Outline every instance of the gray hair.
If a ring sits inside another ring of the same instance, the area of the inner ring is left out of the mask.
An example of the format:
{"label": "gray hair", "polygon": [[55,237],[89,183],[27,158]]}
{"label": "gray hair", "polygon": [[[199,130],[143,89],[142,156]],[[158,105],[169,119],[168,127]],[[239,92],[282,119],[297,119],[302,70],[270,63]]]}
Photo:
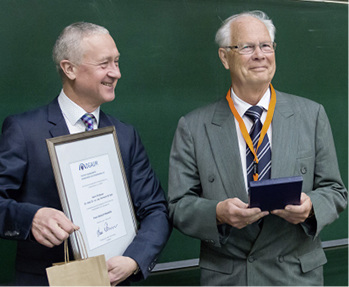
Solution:
{"label": "gray hair", "polygon": [[256,18],[265,24],[266,27],[269,33],[272,42],[274,42],[276,29],[272,21],[264,12],[256,10],[257,11],[249,11],[234,15],[226,19],[222,24],[222,25],[217,32],[215,37],[215,41],[218,45],[220,47],[225,47],[231,45],[231,23],[235,20],[241,17],[248,16],[250,16]]}
{"label": "gray hair", "polygon": [[105,28],[101,26],[95,24],[83,22],[78,22],[70,25],[65,28],[59,36],[53,48],[53,58],[56,68],[62,78],[64,74],[60,66],[60,62],[63,60],[68,60],[78,64],[80,63],[82,57],[81,46],[80,47],[81,42],[85,37],[96,34],[109,34],[109,31]]}

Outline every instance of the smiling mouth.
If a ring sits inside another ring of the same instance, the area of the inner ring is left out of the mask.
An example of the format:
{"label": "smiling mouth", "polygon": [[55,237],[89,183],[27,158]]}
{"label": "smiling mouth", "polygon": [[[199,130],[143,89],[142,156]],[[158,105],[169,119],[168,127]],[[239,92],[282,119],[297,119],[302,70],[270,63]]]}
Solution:
{"label": "smiling mouth", "polygon": [[260,66],[251,68],[253,70],[267,69],[267,67],[263,66]]}
{"label": "smiling mouth", "polygon": [[113,87],[113,84],[112,83],[108,83],[102,82],[102,84],[108,87]]}

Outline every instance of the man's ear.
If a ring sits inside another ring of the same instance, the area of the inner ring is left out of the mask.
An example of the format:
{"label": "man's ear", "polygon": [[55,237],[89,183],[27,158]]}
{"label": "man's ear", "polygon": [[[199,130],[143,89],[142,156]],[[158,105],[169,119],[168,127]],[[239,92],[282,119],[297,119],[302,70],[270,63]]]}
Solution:
{"label": "man's ear", "polygon": [[64,73],[68,79],[73,80],[76,78],[76,66],[68,60],[63,60],[60,62],[60,66]]}
{"label": "man's ear", "polygon": [[219,48],[218,50],[218,54],[221,61],[224,67],[228,70],[229,70],[229,66],[228,57],[227,59],[228,55],[227,56],[228,51],[227,50],[223,48]]}

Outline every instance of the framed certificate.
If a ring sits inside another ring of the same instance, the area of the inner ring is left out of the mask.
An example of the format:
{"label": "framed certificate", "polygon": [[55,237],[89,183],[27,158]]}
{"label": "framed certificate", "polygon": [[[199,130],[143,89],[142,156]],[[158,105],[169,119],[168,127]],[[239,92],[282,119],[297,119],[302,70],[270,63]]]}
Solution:
{"label": "framed certificate", "polygon": [[[56,182],[63,210],[67,217],[75,224],[79,226],[85,242],[88,256],[96,256],[104,254],[107,260],[113,256],[122,255],[137,233],[137,226],[132,203],[120,152],[115,127],[107,127],[91,131],[52,138],[46,140]],[[77,240],[75,233],[70,236],[75,259],[82,258],[82,249],[81,242]]]}

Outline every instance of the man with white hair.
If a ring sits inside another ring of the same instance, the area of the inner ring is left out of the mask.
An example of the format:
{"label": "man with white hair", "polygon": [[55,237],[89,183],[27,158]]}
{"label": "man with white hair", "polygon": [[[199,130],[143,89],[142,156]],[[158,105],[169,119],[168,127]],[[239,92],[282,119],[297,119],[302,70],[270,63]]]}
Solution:
{"label": "man with white hair", "polygon": [[[266,14],[260,11],[253,11],[232,16],[226,20],[216,34],[216,41],[219,46],[218,53],[224,67],[230,72],[231,84],[226,97],[210,105],[196,110],[181,118],[174,137],[170,158],[169,181],[169,211],[175,227],[186,234],[201,240],[200,264],[202,285],[251,285],[323,285],[323,266],[326,262],[326,257],[321,245],[319,234],[324,227],[334,221],[347,204],[347,193],[340,176],[330,125],[323,107],[313,101],[276,91],[271,84],[276,69],[275,58],[276,45],[274,41],[275,27]],[[299,205],[288,205],[283,209],[264,211],[256,207],[250,208],[248,204],[248,189],[251,181],[302,175],[303,185]]]}

